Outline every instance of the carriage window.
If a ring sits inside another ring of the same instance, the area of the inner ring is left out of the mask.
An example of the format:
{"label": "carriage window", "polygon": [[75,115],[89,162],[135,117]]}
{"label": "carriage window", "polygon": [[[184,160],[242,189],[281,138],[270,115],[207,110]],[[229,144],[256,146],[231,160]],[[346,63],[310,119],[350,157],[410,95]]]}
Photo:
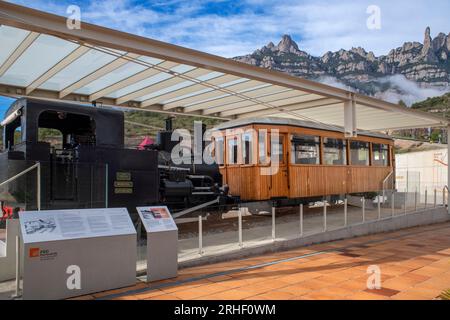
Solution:
{"label": "carriage window", "polygon": [[233,137],[228,139],[228,164],[234,165],[232,164],[238,164],[238,141],[237,137]]}
{"label": "carriage window", "polygon": [[293,135],[291,140],[292,148],[292,157],[291,162],[294,164],[312,164],[316,165],[320,164],[320,137],[315,136],[301,135]]}
{"label": "carriage window", "polygon": [[216,138],[215,139],[215,155],[216,163],[219,165],[223,165],[224,163],[224,138],[222,137],[218,137]]}
{"label": "carriage window", "polygon": [[350,151],[351,159],[351,165],[369,166],[369,143],[367,142],[356,141],[352,141],[350,145],[351,149]]}
{"label": "carriage window", "polygon": [[243,155],[243,164],[252,164],[253,152],[253,138],[252,133],[246,133],[242,136],[243,148],[242,147]]}
{"label": "carriage window", "polygon": [[259,154],[259,163],[265,165],[263,164],[268,164],[267,157],[267,147],[266,149],[267,141],[267,130],[260,130],[258,133]]}
{"label": "carriage window", "polygon": [[284,152],[284,140],[282,135],[278,135],[278,139],[271,140],[271,158],[272,160],[277,159],[278,163],[283,164],[285,163]]}
{"label": "carriage window", "polygon": [[382,166],[388,166],[389,164],[389,146],[384,144],[372,144],[373,160],[373,165]]}
{"label": "carriage window", "polygon": [[324,165],[347,165],[346,156],[346,141],[344,140],[338,139],[324,138]]}

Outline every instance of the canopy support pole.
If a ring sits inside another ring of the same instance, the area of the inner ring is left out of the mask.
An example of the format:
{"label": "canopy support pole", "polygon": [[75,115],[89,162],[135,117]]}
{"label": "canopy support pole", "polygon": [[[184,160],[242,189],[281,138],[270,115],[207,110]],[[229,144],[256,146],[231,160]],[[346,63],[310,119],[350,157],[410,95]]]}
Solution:
{"label": "canopy support pole", "polygon": [[352,96],[352,99],[344,102],[344,121],[345,137],[349,138],[356,137],[357,135],[356,113],[356,103]]}

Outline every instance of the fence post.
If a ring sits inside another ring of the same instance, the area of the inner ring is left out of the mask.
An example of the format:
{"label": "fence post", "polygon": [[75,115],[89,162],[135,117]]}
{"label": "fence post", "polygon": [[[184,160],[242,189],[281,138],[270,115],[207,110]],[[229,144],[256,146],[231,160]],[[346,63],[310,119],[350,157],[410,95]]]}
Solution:
{"label": "fence post", "polygon": [[108,164],[105,164],[105,208],[108,208],[109,204],[109,172],[109,168]]}
{"label": "fence post", "polygon": [[275,223],[276,223],[275,216],[276,212],[275,214],[275,208],[273,205],[272,210],[272,239],[274,242],[276,238],[276,234]]}
{"label": "fence post", "polygon": [[391,215],[393,218],[395,214],[395,189],[392,194],[391,200],[392,200],[391,206],[392,210]]}
{"label": "fence post", "polygon": [[435,209],[437,206],[437,191],[435,187],[434,192],[434,204],[433,205]]}
{"label": "fence post", "polygon": [[428,193],[426,188],[425,190],[425,198],[424,207],[426,210],[427,206],[427,201]]}
{"label": "fence post", "polygon": [[445,208],[445,188],[444,186],[442,193],[442,204]]}
{"label": "fence post", "polygon": [[203,216],[199,215],[199,246],[199,255],[203,255],[203,244],[202,227],[202,217]]}
{"label": "fence post", "polygon": [[348,225],[348,201],[347,197],[345,197],[344,202],[344,224],[346,228]]}
{"label": "fence post", "polygon": [[20,263],[21,265],[20,258],[20,236],[16,236],[16,274],[15,291],[15,295],[12,297],[16,298],[20,297],[20,276],[21,278],[20,271]]}
{"label": "fence post", "polygon": [[300,204],[300,237],[303,237],[303,204]]}
{"label": "fence post", "polygon": [[239,208],[238,225],[239,241],[239,245],[242,249],[243,246],[243,242],[242,227],[242,208]]}
{"label": "fence post", "polygon": [[37,208],[39,212],[41,209],[41,165],[39,161],[37,164]]}
{"label": "fence post", "polygon": [[326,200],[324,200],[323,215],[323,231],[326,232],[327,230],[327,204]]}
{"label": "fence post", "polygon": [[417,212],[417,195],[418,197],[417,186],[416,188],[414,200],[415,204],[415,208],[414,211]]}
{"label": "fence post", "polygon": [[404,194],[404,215],[407,215],[407,198],[408,194],[407,190]]}
{"label": "fence post", "polygon": [[378,220],[381,220],[381,195],[378,195],[377,207],[378,213]]}
{"label": "fence post", "polygon": [[362,197],[362,221],[364,224],[366,220],[365,213],[365,197]]}

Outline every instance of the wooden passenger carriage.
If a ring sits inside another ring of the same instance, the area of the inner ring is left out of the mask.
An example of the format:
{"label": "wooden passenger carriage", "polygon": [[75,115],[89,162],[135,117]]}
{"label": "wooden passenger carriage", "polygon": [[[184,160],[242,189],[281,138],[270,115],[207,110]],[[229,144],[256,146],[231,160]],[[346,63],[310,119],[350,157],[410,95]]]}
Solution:
{"label": "wooden passenger carriage", "polygon": [[219,164],[224,181],[229,186],[231,195],[238,196],[244,201],[258,201],[276,199],[299,199],[326,196],[379,191],[383,189],[383,182],[390,180],[393,185],[395,162],[392,137],[382,134],[359,131],[356,138],[345,138],[343,130],[310,122],[283,118],[263,118],[232,121],[217,126],[218,131],[214,135],[216,160]]}

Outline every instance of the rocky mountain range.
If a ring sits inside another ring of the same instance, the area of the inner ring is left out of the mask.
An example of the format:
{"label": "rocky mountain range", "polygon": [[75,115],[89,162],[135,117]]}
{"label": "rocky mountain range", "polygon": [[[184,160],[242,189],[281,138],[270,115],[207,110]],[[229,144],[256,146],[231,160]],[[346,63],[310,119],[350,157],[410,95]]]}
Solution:
{"label": "rocky mountain range", "polygon": [[450,34],[439,33],[435,38],[431,38],[431,29],[426,28],[424,42],[405,42],[402,47],[391,50],[387,55],[379,56],[360,47],[336,52],[327,52],[321,57],[313,56],[301,50],[296,42],[288,35],[284,35],[278,45],[271,42],[265,46],[248,55],[234,58],[235,60],[265,68],[286,72],[292,75],[310,79],[337,86],[351,88],[359,92],[394,102],[401,100],[410,105],[415,102],[433,96],[441,95],[450,90]]}

